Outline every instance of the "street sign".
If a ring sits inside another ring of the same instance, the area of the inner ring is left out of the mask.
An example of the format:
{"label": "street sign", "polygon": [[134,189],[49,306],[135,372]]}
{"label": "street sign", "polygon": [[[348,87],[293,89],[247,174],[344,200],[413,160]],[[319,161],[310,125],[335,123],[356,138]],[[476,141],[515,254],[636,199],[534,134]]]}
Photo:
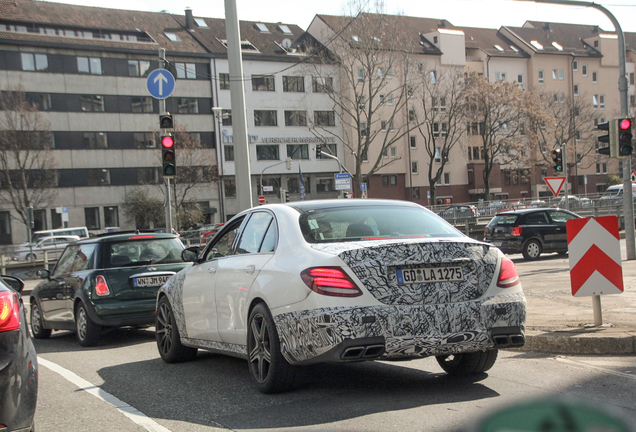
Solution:
{"label": "street sign", "polygon": [[360,186],[361,191],[364,192],[366,191],[366,183],[361,183]]}
{"label": "street sign", "polygon": [[632,182],[636,182],[636,171],[634,170],[632,170],[631,173],[631,180]]}
{"label": "street sign", "polygon": [[348,173],[338,173],[334,175],[335,179],[335,190],[347,190],[351,189],[351,175]]}
{"label": "street sign", "polygon": [[624,292],[620,250],[618,220],[617,216],[603,216],[568,220],[566,225],[570,270],[572,296],[595,296],[607,294],[619,294]]}
{"label": "street sign", "polygon": [[565,183],[566,177],[543,177],[544,180],[556,198],[558,196],[561,189],[564,183]]}
{"label": "street sign", "polygon": [[265,198],[264,196],[260,196],[258,197],[258,201],[260,204],[264,204],[265,202]]}
{"label": "street sign", "polygon": [[147,79],[147,88],[151,95],[152,96],[157,99],[164,99],[170,96],[174,90],[175,86],[175,80],[172,74],[168,71],[164,69],[156,69],[150,73]]}

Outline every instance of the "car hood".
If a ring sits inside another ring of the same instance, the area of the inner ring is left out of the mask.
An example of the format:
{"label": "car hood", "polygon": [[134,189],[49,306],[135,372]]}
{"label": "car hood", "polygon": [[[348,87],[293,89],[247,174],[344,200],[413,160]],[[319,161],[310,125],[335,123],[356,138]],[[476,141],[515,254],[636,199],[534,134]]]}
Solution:
{"label": "car hood", "polygon": [[[393,305],[414,305],[456,303],[470,301],[483,296],[493,280],[498,260],[498,252],[491,245],[462,237],[461,239],[438,239],[432,240],[412,239],[396,241],[381,240],[377,241],[315,244],[310,245],[316,250],[336,255],[342,259],[375,298],[382,303]],[[461,266],[465,280],[456,282],[443,281],[402,285],[398,284],[396,270],[410,268]]]}

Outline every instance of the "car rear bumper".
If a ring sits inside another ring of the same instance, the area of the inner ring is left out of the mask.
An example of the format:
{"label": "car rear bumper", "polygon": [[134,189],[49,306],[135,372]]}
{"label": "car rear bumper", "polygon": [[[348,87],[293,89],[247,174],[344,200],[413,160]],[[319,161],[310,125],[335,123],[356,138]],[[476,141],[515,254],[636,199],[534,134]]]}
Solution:
{"label": "car rear bumper", "polygon": [[484,242],[488,243],[496,247],[504,253],[507,254],[513,254],[522,253],[523,247],[523,240],[520,236],[519,238],[505,239],[484,239]]}
{"label": "car rear bumper", "polygon": [[132,300],[122,301],[115,299],[100,299],[96,301],[87,303],[87,311],[90,318],[93,322],[102,326],[118,327],[129,326],[137,326],[154,325],[155,317],[156,300],[152,299]]}
{"label": "car rear bumper", "polygon": [[386,360],[472,352],[508,346],[522,346],[524,341],[526,302],[522,291],[468,302],[447,304],[408,306],[395,306],[383,305],[359,307],[326,308],[279,314],[274,317],[281,342],[281,349],[286,359],[292,364],[307,364],[328,361],[354,361],[378,359]]}

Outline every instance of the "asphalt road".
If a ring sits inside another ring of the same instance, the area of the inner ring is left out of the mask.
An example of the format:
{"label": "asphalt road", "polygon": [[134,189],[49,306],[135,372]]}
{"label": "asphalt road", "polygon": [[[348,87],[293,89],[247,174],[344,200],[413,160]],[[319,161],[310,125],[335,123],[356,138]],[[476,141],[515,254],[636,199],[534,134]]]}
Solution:
{"label": "asphalt road", "polygon": [[[491,410],[518,401],[555,395],[576,397],[594,406],[608,406],[630,417],[631,424],[636,424],[636,356],[563,356],[503,349],[494,367],[486,374],[469,378],[448,377],[432,358],[395,363],[375,362],[304,367],[294,391],[277,395],[262,395],[252,387],[246,361],[200,351],[196,361],[172,365],[165,364],[157,353],[153,329],[139,330],[125,329],[111,332],[104,336],[100,346],[91,349],[81,348],[71,332],[54,332],[51,339],[34,341],[40,358],[40,385],[36,423],[39,431],[158,431],[163,432],[222,431],[460,431]],[[568,289],[563,283],[569,264],[563,257],[549,256],[535,262],[526,262],[513,255],[527,292],[529,303],[549,297],[555,292],[567,299]],[[562,315],[568,315],[563,305],[558,307]]]}

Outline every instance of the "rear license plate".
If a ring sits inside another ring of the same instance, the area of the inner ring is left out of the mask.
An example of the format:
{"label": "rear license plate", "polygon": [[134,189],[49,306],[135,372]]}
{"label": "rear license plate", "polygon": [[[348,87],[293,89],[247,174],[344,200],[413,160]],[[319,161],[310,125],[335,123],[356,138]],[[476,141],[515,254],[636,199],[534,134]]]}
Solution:
{"label": "rear license plate", "polygon": [[462,269],[460,266],[455,266],[451,267],[439,267],[425,268],[403,269],[396,269],[397,280],[399,285],[418,283],[443,282],[448,282],[463,281],[464,277]]}
{"label": "rear license plate", "polygon": [[153,276],[134,278],[133,281],[133,287],[145,287],[160,286],[164,284],[172,275],[162,275],[158,276]]}

